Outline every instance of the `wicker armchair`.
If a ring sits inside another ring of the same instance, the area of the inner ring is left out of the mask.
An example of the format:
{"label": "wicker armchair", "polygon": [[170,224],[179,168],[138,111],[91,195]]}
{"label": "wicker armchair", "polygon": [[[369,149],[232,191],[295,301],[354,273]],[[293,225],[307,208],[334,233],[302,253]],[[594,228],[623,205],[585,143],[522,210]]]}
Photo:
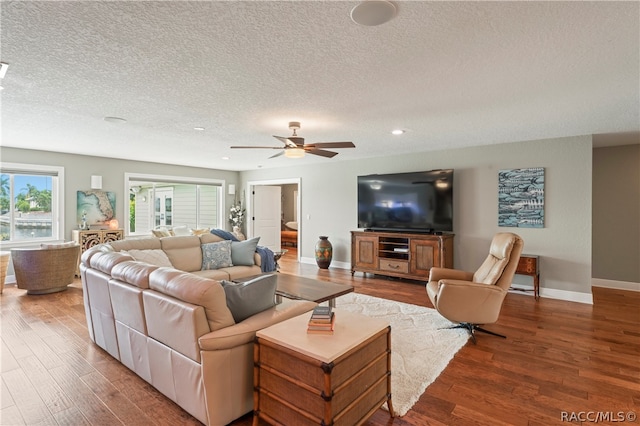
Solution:
{"label": "wicker armchair", "polygon": [[67,289],[67,285],[73,283],[80,253],[80,245],[63,246],[63,245],[59,247],[53,248],[11,249],[11,254],[17,286],[18,288],[27,290],[27,294],[44,294],[62,291]]}

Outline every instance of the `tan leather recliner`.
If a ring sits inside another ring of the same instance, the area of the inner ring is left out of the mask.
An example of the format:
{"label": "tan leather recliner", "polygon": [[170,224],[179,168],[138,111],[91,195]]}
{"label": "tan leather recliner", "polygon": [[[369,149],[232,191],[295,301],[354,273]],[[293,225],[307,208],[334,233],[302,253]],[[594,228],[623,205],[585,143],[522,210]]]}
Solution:
{"label": "tan leather recliner", "polygon": [[475,344],[475,331],[479,331],[505,338],[505,336],[483,329],[480,325],[497,322],[503,301],[512,282],[523,247],[523,240],[517,235],[513,233],[497,233],[493,238],[487,258],[475,273],[446,268],[432,267],[426,288],[427,293],[433,305],[440,314],[449,320],[459,324],[451,328],[465,328],[470,332],[472,340]]}

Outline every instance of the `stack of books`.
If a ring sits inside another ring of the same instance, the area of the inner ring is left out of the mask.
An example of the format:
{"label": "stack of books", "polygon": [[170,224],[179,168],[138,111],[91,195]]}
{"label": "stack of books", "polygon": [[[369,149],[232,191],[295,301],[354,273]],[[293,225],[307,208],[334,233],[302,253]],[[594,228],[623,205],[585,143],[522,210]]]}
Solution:
{"label": "stack of books", "polygon": [[317,306],[313,311],[307,327],[307,333],[314,334],[333,334],[335,326],[335,312],[333,312],[331,307],[327,306]]}

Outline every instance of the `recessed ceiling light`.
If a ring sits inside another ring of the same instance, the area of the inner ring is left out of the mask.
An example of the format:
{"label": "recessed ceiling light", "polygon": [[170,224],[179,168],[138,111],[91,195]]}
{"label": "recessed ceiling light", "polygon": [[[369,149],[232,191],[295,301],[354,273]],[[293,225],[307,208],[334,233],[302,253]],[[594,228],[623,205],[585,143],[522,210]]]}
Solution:
{"label": "recessed ceiling light", "polygon": [[393,129],[391,133],[394,135],[401,135],[406,132],[404,131],[406,130],[399,129],[395,129],[394,131]]}
{"label": "recessed ceiling light", "polygon": [[357,24],[365,26],[376,26],[386,23],[394,17],[396,13],[396,9],[395,5],[388,1],[384,0],[365,0],[354,7],[351,11],[351,19]]}
{"label": "recessed ceiling light", "polygon": [[126,123],[127,121],[126,119],[118,117],[106,116],[108,117],[104,117],[104,120],[111,123]]}
{"label": "recessed ceiling light", "polygon": [[231,158],[227,156],[223,156],[223,157],[220,158],[224,160],[228,160]]}
{"label": "recessed ceiling light", "polygon": [[194,127],[194,130],[199,131],[203,131],[206,129],[203,127]]}

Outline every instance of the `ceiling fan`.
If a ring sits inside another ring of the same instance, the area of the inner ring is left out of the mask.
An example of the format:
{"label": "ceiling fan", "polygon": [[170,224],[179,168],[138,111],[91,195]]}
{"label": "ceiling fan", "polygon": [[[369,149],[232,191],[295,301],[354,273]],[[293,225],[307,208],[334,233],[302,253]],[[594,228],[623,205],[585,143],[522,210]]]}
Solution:
{"label": "ceiling fan", "polygon": [[300,122],[289,122],[289,127],[293,132],[292,136],[288,137],[274,136],[273,137],[283,142],[284,146],[231,146],[232,149],[277,149],[282,151],[268,158],[274,158],[283,155],[289,158],[299,158],[304,157],[305,153],[331,158],[339,153],[331,151],[322,148],[355,148],[354,142],[323,142],[308,144],[304,144],[304,138],[298,136],[296,131],[300,129]]}

